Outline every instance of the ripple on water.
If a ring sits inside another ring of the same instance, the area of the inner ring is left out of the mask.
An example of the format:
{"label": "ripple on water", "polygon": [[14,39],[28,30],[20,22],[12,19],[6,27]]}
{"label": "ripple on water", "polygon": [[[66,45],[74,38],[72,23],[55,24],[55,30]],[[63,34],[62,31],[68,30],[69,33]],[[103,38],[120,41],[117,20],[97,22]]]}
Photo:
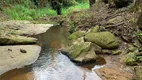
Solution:
{"label": "ripple on water", "polygon": [[[36,67],[32,70],[34,70],[35,80],[101,80],[96,74],[95,72],[85,72],[81,69],[73,64],[70,60],[69,58],[64,55],[63,55],[60,53],[56,55],[56,59],[54,60],[55,62],[53,64],[48,64],[49,62],[45,63],[46,64],[41,67]],[[85,78],[87,79],[84,79],[84,75],[86,75]],[[46,65],[47,63],[48,65]]]}

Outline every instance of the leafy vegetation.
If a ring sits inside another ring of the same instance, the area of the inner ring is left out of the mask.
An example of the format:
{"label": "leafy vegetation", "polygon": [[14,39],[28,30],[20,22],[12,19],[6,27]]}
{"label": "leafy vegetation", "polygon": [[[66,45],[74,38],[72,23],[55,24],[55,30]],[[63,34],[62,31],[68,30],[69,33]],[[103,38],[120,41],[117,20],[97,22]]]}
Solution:
{"label": "leafy vegetation", "polygon": [[[43,8],[31,9],[27,7],[20,5],[16,5],[12,8],[6,8],[4,11],[5,13],[9,15],[12,19],[21,20],[25,20],[29,19],[27,20],[35,19],[40,17],[49,16],[53,16],[57,15],[56,12],[57,11],[55,11],[50,8]],[[89,7],[90,6],[86,3],[82,3],[80,4],[75,6],[63,8],[62,11],[63,14],[65,15],[73,11],[78,10],[85,9]]]}
{"label": "leafy vegetation", "polygon": [[[11,19],[20,20],[31,20],[36,19],[42,17],[55,16],[57,15],[56,11],[52,9],[49,5],[48,3],[45,7],[39,6],[41,7],[37,7],[30,1],[29,0],[21,1],[18,2],[18,1],[14,3],[15,2],[11,2],[14,4],[11,4],[10,0],[7,0],[3,3],[6,3],[4,4],[9,6],[7,7],[8,6],[4,7],[6,6],[2,7],[5,9],[3,9],[4,13],[6,13]],[[85,2],[88,0],[76,0],[78,1],[74,1],[79,4],[73,5],[72,3],[72,6],[64,6],[67,4],[63,5],[62,10],[62,14],[65,15],[66,15],[72,12],[78,10],[76,11],[83,9],[89,8],[89,6],[88,2]],[[68,4],[72,2],[70,1],[69,1]]]}

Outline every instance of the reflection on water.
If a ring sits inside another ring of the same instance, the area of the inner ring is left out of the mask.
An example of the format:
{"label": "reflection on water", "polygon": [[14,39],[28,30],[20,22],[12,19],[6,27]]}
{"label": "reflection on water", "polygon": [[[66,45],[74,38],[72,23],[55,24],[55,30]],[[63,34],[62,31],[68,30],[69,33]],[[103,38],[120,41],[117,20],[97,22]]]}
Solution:
{"label": "reflection on water", "polygon": [[78,65],[80,66],[87,69],[92,70],[99,68],[102,66],[104,66],[106,63],[105,59],[99,56],[96,61],[84,64]]}
{"label": "reflection on water", "polygon": [[25,68],[21,68],[23,69],[18,69],[12,70],[0,76],[0,80],[34,80],[33,74],[34,73],[27,70],[29,69]]}

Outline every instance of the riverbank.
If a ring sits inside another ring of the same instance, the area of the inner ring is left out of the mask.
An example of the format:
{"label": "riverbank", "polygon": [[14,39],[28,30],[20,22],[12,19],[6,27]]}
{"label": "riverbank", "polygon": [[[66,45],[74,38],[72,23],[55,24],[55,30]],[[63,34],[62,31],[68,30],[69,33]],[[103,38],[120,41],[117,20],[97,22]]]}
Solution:
{"label": "riverbank", "polygon": [[34,24],[28,21],[19,21],[9,20],[11,21],[6,21],[0,22],[1,27],[0,28],[0,49],[1,53],[0,58],[1,60],[0,65],[0,75],[10,70],[23,67],[27,65],[29,65],[35,62],[38,58],[41,51],[41,47],[37,45],[37,39],[29,36],[32,36],[46,32],[51,26],[54,26],[51,24]]}

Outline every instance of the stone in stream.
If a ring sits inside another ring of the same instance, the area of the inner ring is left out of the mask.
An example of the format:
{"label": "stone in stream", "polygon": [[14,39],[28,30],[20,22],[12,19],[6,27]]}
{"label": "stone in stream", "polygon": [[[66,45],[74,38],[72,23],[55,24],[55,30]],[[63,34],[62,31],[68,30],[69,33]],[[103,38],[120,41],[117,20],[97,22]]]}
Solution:
{"label": "stone in stream", "polygon": [[113,49],[118,47],[119,45],[119,41],[117,37],[115,37],[112,33],[105,31],[107,32],[101,32],[93,33],[89,33],[85,35],[85,40],[87,40],[88,41],[96,44],[103,48],[109,49]]}
{"label": "stone in stream", "polygon": [[66,53],[65,54],[69,56],[73,61],[82,62],[87,62],[93,60],[94,60],[98,57],[97,56],[95,52],[95,48],[93,47],[91,42],[84,42],[83,38],[81,38],[77,39],[76,41],[74,41],[72,45],[68,47],[64,50],[62,51]]}
{"label": "stone in stream", "polygon": [[[23,66],[29,65],[35,62],[39,56],[40,50],[41,52],[41,47],[34,45],[19,45],[15,46],[0,46],[0,53],[1,51],[0,56],[0,75],[8,71],[13,69],[18,68],[25,67]],[[21,54],[20,50],[19,52],[20,49],[26,50],[27,52],[27,54]],[[8,51],[8,49],[10,49],[13,51]]]}

